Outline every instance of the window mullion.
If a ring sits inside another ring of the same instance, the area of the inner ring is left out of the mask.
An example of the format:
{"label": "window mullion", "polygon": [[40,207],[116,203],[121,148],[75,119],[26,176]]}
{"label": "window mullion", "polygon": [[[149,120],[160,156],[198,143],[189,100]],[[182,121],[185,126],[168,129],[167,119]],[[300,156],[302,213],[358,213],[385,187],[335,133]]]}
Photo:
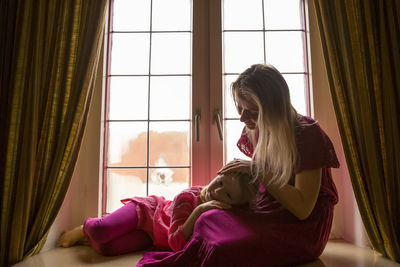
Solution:
{"label": "window mullion", "polygon": [[[222,166],[224,161],[223,144],[224,140],[221,139],[218,130],[215,113],[219,112],[221,124],[224,122],[223,102],[222,62],[222,9],[221,0],[211,0],[209,8],[209,21],[210,43],[210,69],[209,67],[210,75],[210,84],[209,88],[210,92],[210,121],[211,119],[210,128],[210,155],[209,159],[210,165],[210,178],[214,177],[216,173]],[[222,134],[223,139],[225,139],[225,135]],[[222,126],[222,132],[225,127]]]}
{"label": "window mullion", "polygon": [[[210,77],[209,68],[210,64],[209,57],[209,27],[208,23],[209,11],[209,2],[202,0],[193,0],[193,26],[192,71],[193,75],[192,80],[192,155],[192,185],[203,185],[208,183],[210,175],[210,166],[208,161],[210,153],[210,111],[209,93]],[[199,129],[196,131],[195,120],[196,113],[200,113]],[[196,140],[196,132],[199,134],[198,140]]]}

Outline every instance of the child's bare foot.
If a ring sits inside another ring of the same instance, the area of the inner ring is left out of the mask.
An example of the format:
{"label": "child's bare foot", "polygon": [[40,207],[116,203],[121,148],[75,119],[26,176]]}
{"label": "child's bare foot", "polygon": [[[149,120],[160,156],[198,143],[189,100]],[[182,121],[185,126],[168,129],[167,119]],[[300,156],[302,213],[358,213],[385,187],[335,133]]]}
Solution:
{"label": "child's bare foot", "polygon": [[62,233],[59,240],[58,245],[62,247],[70,247],[76,244],[81,241],[83,241],[85,240],[85,236],[83,232],[83,227],[82,225],[66,232]]}

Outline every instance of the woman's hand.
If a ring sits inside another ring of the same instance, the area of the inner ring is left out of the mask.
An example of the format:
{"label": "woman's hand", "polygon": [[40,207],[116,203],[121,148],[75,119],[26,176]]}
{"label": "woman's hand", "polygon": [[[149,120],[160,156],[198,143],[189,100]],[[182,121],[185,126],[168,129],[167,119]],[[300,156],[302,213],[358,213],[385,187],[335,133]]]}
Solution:
{"label": "woman's hand", "polygon": [[251,174],[251,161],[249,160],[238,159],[234,159],[221,168],[221,169],[216,173],[220,175],[223,174],[228,174],[234,172],[238,172]]}

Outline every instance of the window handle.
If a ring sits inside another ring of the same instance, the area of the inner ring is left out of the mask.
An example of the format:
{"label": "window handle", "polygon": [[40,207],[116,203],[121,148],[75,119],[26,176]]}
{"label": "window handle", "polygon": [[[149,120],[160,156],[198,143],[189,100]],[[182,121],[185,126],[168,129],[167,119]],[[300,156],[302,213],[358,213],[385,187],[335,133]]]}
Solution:
{"label": "window handle", "polygon": [[195,118],[194,116],[195,122],[195,136],[196,142],[199,142],[200,137],[199,128],[200,126],[201,112],[200,110],[197,110],[195,114]]}
{"label": "window handle", "polygon": [[223,139],[223,135],[222,131],[221,120],[219,112],[219,110],[215,110],[214,113],[214,120],[217,126],[218,131],[220,140],[222,141]]}

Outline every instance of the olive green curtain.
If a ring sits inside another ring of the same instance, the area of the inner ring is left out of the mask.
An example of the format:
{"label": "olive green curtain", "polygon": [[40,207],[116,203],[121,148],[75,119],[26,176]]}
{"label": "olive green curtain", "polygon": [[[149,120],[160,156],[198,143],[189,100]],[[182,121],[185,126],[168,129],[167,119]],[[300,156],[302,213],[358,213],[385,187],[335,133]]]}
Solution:
{"label": "olive green curtain", "polygon": [[106,0],[8,0],[0,3],[0,134],[0,203],[1,207],[0,266],[8,266],[38,252],[41,248],[64,199],[72,175],[82,139],[99,59],[104,28]]}
{"label": "olive green curtain", "polygon": [[400,261],[400,129],[400,1],[396,0],[314,0],[327,70],[331,93],[353,188],[363,222],[373,247],[376,251],[396,261]]}

